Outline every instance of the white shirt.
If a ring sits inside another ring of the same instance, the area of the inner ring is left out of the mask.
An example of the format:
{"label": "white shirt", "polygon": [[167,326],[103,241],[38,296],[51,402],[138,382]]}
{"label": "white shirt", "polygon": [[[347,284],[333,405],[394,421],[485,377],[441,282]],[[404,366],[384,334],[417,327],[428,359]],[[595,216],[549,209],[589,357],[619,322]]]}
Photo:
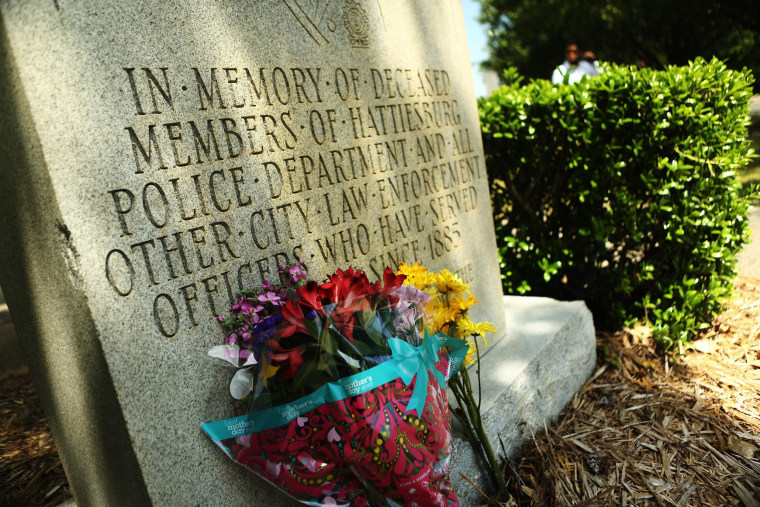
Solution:
{"label": "white shirt", "polygon": [[576,65],[571,64],[566,59],[562,64],[555,69],[552,75],[552,83],[557,84],[564,83],[566,75],[570,84],[580,81],[585,76],[598,76],[598,72],[594,66],[588,62],[580,59]]}

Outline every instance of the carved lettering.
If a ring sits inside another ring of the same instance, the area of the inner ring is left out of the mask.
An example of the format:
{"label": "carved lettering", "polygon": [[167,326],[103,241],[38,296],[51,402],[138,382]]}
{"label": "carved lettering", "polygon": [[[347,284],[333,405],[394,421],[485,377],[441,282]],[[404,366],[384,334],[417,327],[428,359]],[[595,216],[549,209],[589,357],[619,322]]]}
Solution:
{"label": "carved lettering", "polygon": [[162,293],[157,296],[154,300],[153,307],[153,315],[155,324],[163,335],[168,338],[174,337],[179,330],[179,314],[176,305],[173,300],[168,294]]}
{"label": "carved lettering", "polygon": [[385,265],[396,269],[402,262],[455,262],[459,275],[473,279],[473,265],[461,263],[461,251],[473,213],[489,205],[488,199],[478,199],[486,176],[476,131],[463,119],[450,72],[440,68],[279,66],[257,67],[232,63],[221,67],[123,67],[125,101],[133,107],[121,141],[130,158],[126,165],[131,176],[104,194],[114,230],[120,232],[104,254],[105,277],[116,298],[147,297],[159,337],[173,338],[230,308],[236,291],[277,278],[279,266],[303,258],[321,269],[330,270],[351,264],[380,279]]}
{"label": "carved lettering", "polygon": [[[147,85],[151,98],[153,109],[151,114],[161,114],[156,97],[156,91],[160,95],[166,105],[173,109],[174,108],[168,76],[167,74],[168,68],[163,67],[158,69],[162,72],[163,80],[163,84],[159,82],[154,73],[148,68],[142,68],[144,75],[144,79],[143,86]],[[145,115],[142,105],[142,102],[134,74],[135,68],[123,68],[127,75],[138,115]]]}

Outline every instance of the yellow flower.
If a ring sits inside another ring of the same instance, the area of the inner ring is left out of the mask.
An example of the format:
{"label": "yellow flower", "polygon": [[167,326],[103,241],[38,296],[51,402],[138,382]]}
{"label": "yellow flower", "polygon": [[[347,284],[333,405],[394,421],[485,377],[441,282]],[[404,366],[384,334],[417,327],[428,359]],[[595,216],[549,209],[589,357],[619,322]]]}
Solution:
{"label": "yellow flower", "polygon": [[429,273],[427,268],[416,262],[414,265],[409,265],[403,262],[398,269],[397,274],[402,274],[407,276],[404,285],[411,285],[418,289],[423,290],[432,283],[432,274]]}
{"label": "yellow flower", "polygon": [[402,274],[408,276],[406,277],[422,274],[428,274],[428,269],[416,262],[412,266],[404,263],[398,266],[397,274]]}
{"label": "yellow flower", "polygon": [[431,296],[430,300],[426,306],[426,310],[428,314],[433,314],[437,312],[441,308],[446,306],[443,303],[442,299],[435,289],[430,290],[426,290]]}
{"label": "yellow flower", "polygon": [[469,286],[463,282],[459,277],[448,270],[444,269],[435,276],[435,284],[438,291],[445,294],[469,292]]}
{"label": "yellow flower", "polygon": [[449,334],[450,327],[455,323],[457,315],[455,310],[445,307],[439,307],[437,311],[433,314],[432,325],[436,330],[435,332],[442,332],[446,334]]}
{"label": "yellow flower", "polygon": [[404,285],[411,285],[430,294],[432,300],[426,305],[428,331],[432,334],[440,332],[468,341],[469,347],[465,360],[465,364],[473,364],[476,359],[476,348],[474,342],[479,337],[483,342],[483,347],[488,346],[484,336],[488,332],[495,332],[494,325],[488,322],[475,323],[471,321],[467,315],[468,309],[479,302],[471,292],[468,284],[464,283],[458,276],[445,269],[437,273],[431,272],[425,267],[417,263],[410,265],[404,263],[399,266],[397,273],[407,275]]}
{"label": "yellow flower", "polygon": [[469,346],[467,354],[465,358],[465,364],[469,365],[475,362],[477,358],[477,350],[474,342],[479,338],[483,341],[482,347],[478,347],[482,350],[487,347],[487,342],[483,334],[479,334],[479,331],[489,327],[493,330],[493,326],[489,323],[485,322],[476,324],[472,322],[469,318],[466,318],[461,320],[455,332],[457,336],[454,337],[466,340]]}
{"label": "yellow flower", "polygon": [[470,335],[466,331],[470,323],[471,323],[469,318],[458,314],[454,327],[450,329],[450,335],[456,338],[467,340]]}
{"label": "yellow flower", "polygon": [[492,323],[486,321],[476,324],[476,328],[477,334],[481,336],[485,342],[485,333],[488,332],[495,333],[496,329]]}
{"label": "yellow flower", "polygon": [[268,383],[268,379],[272,377],[276,374],[280,367],[281,366],[275,366],[268,362],[266,356],[262,356],[261,369],[260,375],[263,380],[263,384],[266,389]]}
{"label": "yellow flower", "polygon": [[477,350],[474,345],[468,340],[469,347],[466,355],[464,359],[464,364],[467,366],[476,362],[477,356]]}
{"label": "yellow flower", "polygon": [[458,315],[456,310],[452,308],[445,307],[441,307],[438,311],[435,318],[442,323],[456,323]]}
{"label": "yellow flower", "polygon": [[464,333],[469,336],[479,336],[483,338],[484,346],[486,345],[485,336],[486,332],[495,332],[495,328],[492,323],[488,322],[474,323],[467,319],[467,323],[462,326]]}
{"label": "yellow flower", "polygon": [[464,315],[469,308],[478,303],[478,302],[475,296],[471,294],[466,297],[458,295],[454,297],[449,299],[449,303],[451,307],[456,309]]}

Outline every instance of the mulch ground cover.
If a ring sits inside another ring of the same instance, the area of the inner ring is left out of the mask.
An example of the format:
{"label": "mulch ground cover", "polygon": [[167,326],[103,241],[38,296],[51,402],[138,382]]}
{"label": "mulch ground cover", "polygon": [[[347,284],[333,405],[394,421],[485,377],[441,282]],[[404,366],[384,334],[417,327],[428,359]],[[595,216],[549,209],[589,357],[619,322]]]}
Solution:
{"label": "mulch ground cover", "polygon": [[56,506],[72,496],[58,453],[38,397],[28,374],[14,374],[0,380],[0,506]]}
{"label": "mulch ground cover", "polygon": [[722,506],[731,505],[760,506],[760,303],[760,280],[739,278],[729,307],[675,364],[657,352],[646,328],[626,329],[614,334],[601,334],[597,337],[599,356],[596,373],[576,395],[556,422],[524,445],[520,462],[506,468],[514,498],[506,505],[570,505],[577,506],[622,505]]}
{"label": "mulch ground cover", "polygon": [[[598,335],[599,357],[596,372],[573,399],[559,418],[523,446],[520,462],[504,466],[514,496],[506,505],[590,506],[603,505],[659,505],[690,506],[760,505],[760,304],[760,280],[739,277],[736,283],[736,292],[727,309],[675,364],[658,353],[645,327]],[[0,506],[32,505],[55,506],[72,496],[38,399],[27,373],[0,379]]]}

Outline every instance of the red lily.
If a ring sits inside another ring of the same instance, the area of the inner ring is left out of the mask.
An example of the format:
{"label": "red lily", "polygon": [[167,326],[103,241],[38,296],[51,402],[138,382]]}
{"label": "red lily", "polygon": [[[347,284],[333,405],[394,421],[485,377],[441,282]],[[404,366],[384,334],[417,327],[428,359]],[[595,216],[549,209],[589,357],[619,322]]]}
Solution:
{"label": "red lily", "polygon": [[312,280],[297,289],[297,293],[303,304],[305,306],[310,309],[316,310],[320,315],[324,316],[325,312],[323,308],[324,301],[329,299],[329,291]]}
{"label": "red lily", "polygon": [[406,278],[406,275],[395,275],[393,271],[390,267],[386,267],[383,274],[383,287],[381,291],[381,296],[389,300],[390,304],[395,305],[398,301],[398,297],[392,294],[396,289],[402,285]]}
{"label": "red lily", "polygon": [[288,323],[275,333],[279,337],[288,337],[296,333],[307,333],[307,330],[303,322],[305,318],[303,311],[300,304],[291,300],[287,300],[285,305],[282,308],[283,324]]}
{"label": "red lily", "polygon": [[304,344],[290,349],[283,349],[276,339],[271,339],[266,341],[266,345],[272,348],[276,352],[270,355],[272,361],[276,363],[280,368],[277,373],[285,379],[293,379],[300,367],[304,362],[303,358],[301,354],[305,348]]}
{"label": "red lily", "polygon": [[348,299],[350,294],[366,296],[370,296],[378,293],[379,285],[370,284],[365,273],[360,270],[355,270],[350,265],[346,272],[338,269],[335,274],[328,277],[330,281],[322,285],[323,288],[329,291],[331,301],[335,303]]}

